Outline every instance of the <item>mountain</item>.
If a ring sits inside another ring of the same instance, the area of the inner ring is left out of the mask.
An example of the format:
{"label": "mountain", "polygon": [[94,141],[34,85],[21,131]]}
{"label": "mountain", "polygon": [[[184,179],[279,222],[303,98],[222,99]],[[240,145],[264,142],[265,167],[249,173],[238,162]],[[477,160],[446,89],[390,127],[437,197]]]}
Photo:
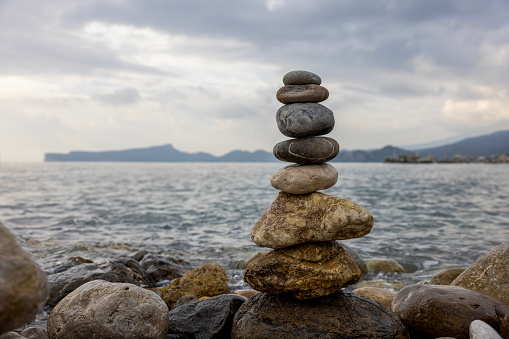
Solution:
{"label": "mountain", "polygon": [[[168,162],[262,162],[277,161],[272,153],[261,150],[253,152],[235,150],[219,157],[204,152],[194,153],[181,152],[169,144],[161,146],[115,151],[94,152],[74,151],[66,154],[56,153],[45,153],[45,161],[93,161]],[[509,130],[466,139],[443,146],[415,150],[408,150],[392,146],[386,146],[380,149],[372,150],[356,150],[350,151],[342,150],[333,162],[381,162],[388,158],[397,158],[401,155],[410,155],[416,152],[423,158],[430,156],[440,159],[452,159],[455,155],[460,155],[465,158],[476,158],[480,156],[488,157],[494,155],[509,154]]]}

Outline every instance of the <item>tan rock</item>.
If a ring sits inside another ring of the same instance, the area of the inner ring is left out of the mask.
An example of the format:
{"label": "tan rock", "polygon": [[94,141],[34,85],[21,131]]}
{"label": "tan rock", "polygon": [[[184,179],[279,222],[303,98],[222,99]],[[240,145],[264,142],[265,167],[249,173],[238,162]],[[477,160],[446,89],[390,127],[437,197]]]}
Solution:
{"label": "tan rock", "polygon": [[358,288],[352,291],[352,292],[372,299],[377,301],[381,303],[390,309],[391,308],[391,304],[397,293],[393,291],[387,289],[376,287],[361,287],[363,288]]}
{"label": "tan rock", "polygon": [[185,295],[193,295],[199,298],[207,296],[210,297],[226,293],[228,288],[228,277],[224,268],[217,264],[206,264],[190,271],[184,274],[183,276],[172,281],[168,286],[161,288],[162,296],[169,308],[181,297]]}
{"label": "tan rock", "polygon": [[403,267],[395,261],[391,259],[370,259],[372,260],[367,260],[365,261],[368,269],[368,272],[373,272],[378,273],[376,272],[393,273],[405,273],[405,271]]}
{"label": "tan rock", "polygon": [[236,290],[231,293],[234,294],[235,294],[249,298],[258,293],[260,293],[260,291],[258,291],[251,289],[244,289],[242,290]]}
{"label": "tan rock", "polygon": [[294,194],[306,194],[329,188],[336,184],[338,177],[338,172],[334,167],[326,163],[315,165],[303,165],[297,164],[284,167],[274,173],[271,178],[271,185],[275,188],[287,193]]}
{"label": "tan rock", "polygon": [[450,285],[461,273],[465,271],[465,268],[452,268],[440,272],[436,274],[430,279],[429,284],[440,285]]}
{"label": "tan rock", "polygon": [[335,293],[343,287],[356,282],[362,274],[350,254],[334,241],[306,243],[270,252],[264,256],[252,261],[244,273],[244,279],[250,286],[256,290],[270,294],[289,293],[300,299],[314,298]]}
{"label": "tan rock", "polygon": [[476,291],[490,295],[505,303],[509,307],[509,242],[506,242],[493,249],[484,255],[468,268],[453,281],[450,285],[464,287]]}
{"label": "tan rock", "polygon": [[258,246],[278,249],[306,242],[319,241],[340,240],[358,238],[368,234],[373,226],[373,217],[366,209],[348,200],[319,193],[314,193],[303,195],[295,195],[281,192],[275,200],[254,226],[251,232],[251,238]]}

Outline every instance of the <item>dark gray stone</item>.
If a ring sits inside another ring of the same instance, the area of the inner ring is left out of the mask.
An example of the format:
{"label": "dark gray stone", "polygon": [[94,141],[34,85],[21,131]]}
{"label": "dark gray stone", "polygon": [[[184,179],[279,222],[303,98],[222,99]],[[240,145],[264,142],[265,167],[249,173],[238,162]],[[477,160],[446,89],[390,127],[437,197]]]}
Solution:
{"label": "dark gray stone", "polygon": [[233,319],[237,311],[248,298],[232,294],[224,294],[199,301],[190,302],[183,305],[170,311],[169,316],[170,327],[168,333],[174,334],[187,335],[192,338],[198,338],[202,339],[211,338],[230,338],[231,330]]}
{"label": "dark gray stone", "polygon": [[329,95],[328,90],[324,87],[318,85],[312,84],[306,85],[291,85],[285,86],[279,89],[276,95],[277,100],[285,104],[295,103],[300,102],[314,102],[316,103],[321,102],[327,99]]}
{"label": "dark gray stone", "polygon": [[235,316],[232,331],[232,339],[259,339],[282,338],[289,339],[296,338],[300,339],[311,338],[375,338],[384,339],[409,338],[408,332],[393,312],[378,302],[356,294],[342,291],[328,296],[306,300],[298,300],[283,294],[271,296],[264,293],[259,293],[253,296],[242,305]]}
{"label": "dark gray stone", "polygon": [[333,130],[335,122],[333,112],[323,105],[316,103],[295,103],[282,106],[276,113],[276,120],[278,128],[283,135],[294,138],[299,138],[322,135],[328,134]]}
{"label": "dark gray stone", "polygon": [[302,70],[296,70],[288,72],[283,78],[284,85],[301,85],[312,84],[321,85],[321,78],[317,75],[311,72]]}
{"label": "dark gray stone", "polygon": [[140,262],[140,264],[145,270],[152,278],[156,282],[164,280],[172,280],[180,277],[188,270],[192,269],[191,265],[183,260],[179,259],[175,259],[170,257],[165,257],[153,254],[146,254]]}
{"label": "dark gray stone", "polygon": [[274,146],[273,153],[276,158],[282,161],[305,164],[320,164],[331,160],[335,158],[339,151],[339,145],[336,140],[326,137],[308,137],[306,138],[293,139],[280,142]]}
{"label": "dark gray stone", "polygon": [[185,304],[199,300],[199,298],[193,295],[185,295],[183,296],[177,300],[177,302],[170,308],[173,309],[179,307]]}

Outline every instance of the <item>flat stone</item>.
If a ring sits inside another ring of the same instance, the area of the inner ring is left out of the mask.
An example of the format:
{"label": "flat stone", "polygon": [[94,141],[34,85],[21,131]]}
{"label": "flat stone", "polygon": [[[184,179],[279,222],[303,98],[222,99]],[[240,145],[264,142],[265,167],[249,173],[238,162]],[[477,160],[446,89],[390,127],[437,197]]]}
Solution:
{"label": "flat stone", "polygon": [[465,268],[452,268],[440,272],[436,274],[430,279],[429,284],[440,285],[450,285],[459,275],[465,271]]}
{"label": "flat stone", "polygon": [[271,295],[260,293],[253,296],[242,305],[235,316],[233,323],[232,334],[232,339],[252,339],[283,338],[287,339],[328,338],[363,338],[394,339],[409,338],[408,332],[393,312],[377,302],[353,293],[343,291],[324,297],[305,300],[299,300],[285,294]]}
{"label": "flat stone", "polygon": [[155,293],[135,285],[124,283],[112,283],[101,280],[94,280],[80,286],[59,302],[49,315],[47,325],[48,337],[55,339],[60,338],[65,339],[69,338],[84,339],[92,338],[103,339],[155,338],[164,339],[168,331],[169,324],[168,317],[168,308],[162,299]]}
{"label": "flat stone", "polygon": [[291,71],[284,75],[283,80],[284,85],[299,85],[312,84],[321,85],[321,78],[317,75],[311,72],[302,70],[295,70]]}
{"label": "flat stone", "polygon": [[487,253],[475,262],[456,278],[451,285],[464,287],[473,290],[490,295],[502,301],[509,307],[509,241],[498,246]]}
{"label": "flat stone", "polygon": [[442,336],[449,336],[459,339],[469,339],[469,324],[478,318],[495,328],[500,328],[501,319],[509,310],[502,302],[488,295],[457,286],[421,284],[414,284],[405,287],[399,291],[392,304],[392,310],[396,313],[407,328],[419,338],[434,338]]}
{"label": "flat stone", "polygon": [[338,177],[338,173],[332,165],[325,163],[324,164],[314,165],[291,165],[280,169],[273,174],[271,178],[271,185],[275,188],[280,190],[283,192],[293,194],[306,194],[330,188],[336,184]]}
{"label": "flat stone", "polygon": [[263,256],[252,261],[247,268],[244,274],[244,279],[250,286],[256,290],[270,294],[289,293],[299,299],[306,299],[319,297],[337,292],[343,287],[354,283],[361,278],[361,272],[350,254],[334,241],[325,242],[310,242],[282,249],[274,250]]}
{"label": "flat stone", "polygon": [[469,329],[470,333],[470,339],[502,339],[502,338],[497,331],[483,321],[479,320],[474,320],[470,325]]}
{"label": "flat stone", "polygon": [[251,231],[251,238],[258,246],[276,249],[287,247],[305,242],[352,239],[361,237],[369,233],[373,225],[373,217],[366,209],[348,200],[320,193],[313,193],[301,195],[290,194],[281,192],[270,206],[263,214]]}
{"label": "flat stone", "polygon": [[321,102],[327,99],[329,95],[328,90],[324,87],[317,85],[311,84],[306,85],[291,85],[285,86],[279,89],[276,95],[277,100],[284,104],[287,104],[301,102],[314,102],[316,103]]}
{"label": "flat stone", "polygon": [[333,130],[335,123],[333,111],[322,105],[317,103],[296,103],[285,105],[279,108],[276,114],[276,120],[278,128],[283,135],[293,138],[300,138],[312,136],[324,135],[329,133]]}
{"label": "flat stone", "polygon": [[234,294],[239,295],[244,297],[249,298],[258,293],[260,293],[260,291],[258,291],[251,289],[245,289],[241,290],[236,290],[231,293]]}
{"label": "flat stone", "polygon": [[336,140],[326,137],[309,137],[305,138],[293,139],[283,141],[276,144],[273,149],[273,153],[276,158],[282,161],[304,164],[319,164],[324,163],[333,159],[337,156],[340,148]]}
{"label": "flat stone", "polygon": [[378,273],[382,272],[385,273],[405,273],[404,268],[400,264],[395,261],[391,259],[369,259],[371,260],[366,260],[366,264],[369,272]]}
{"label": "flat stone", "polygon": [[352,292],[369,298],[375,300],[379,302],[390,309],[392,302],[395,297],[397,293],[393,291],[387,289],[376,287],[364,287],[358,288],[353,290]]}

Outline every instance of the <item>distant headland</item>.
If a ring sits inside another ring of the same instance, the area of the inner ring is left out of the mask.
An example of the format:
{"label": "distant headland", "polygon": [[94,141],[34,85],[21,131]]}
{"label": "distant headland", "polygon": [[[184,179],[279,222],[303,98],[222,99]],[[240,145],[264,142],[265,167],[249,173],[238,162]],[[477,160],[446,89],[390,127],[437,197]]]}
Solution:
{"label": "distant headland", "polygon": [[[388,146],[375,150],[341,150],[333,162],[381,162],[385,161],[396,162],[428,162],[432,161],[445,162],[463,162],[468,161],[497,162],[504,161],[509,153],[509,130],[476,137],[469,138],[443,146],[410,151],[405,149],[392,146]],[[73,151],[66,154],[60,153],[45,153],[44,162],[84,161],[93,162],[265,162],[278,161],[271,152],[260,150],[252,152],[237,150],[232,151],[222,156],[215,156],[206,152],[188,153],[177,150],[169,143],[168,145],[123,150],[91,152],[87,151]]]}

